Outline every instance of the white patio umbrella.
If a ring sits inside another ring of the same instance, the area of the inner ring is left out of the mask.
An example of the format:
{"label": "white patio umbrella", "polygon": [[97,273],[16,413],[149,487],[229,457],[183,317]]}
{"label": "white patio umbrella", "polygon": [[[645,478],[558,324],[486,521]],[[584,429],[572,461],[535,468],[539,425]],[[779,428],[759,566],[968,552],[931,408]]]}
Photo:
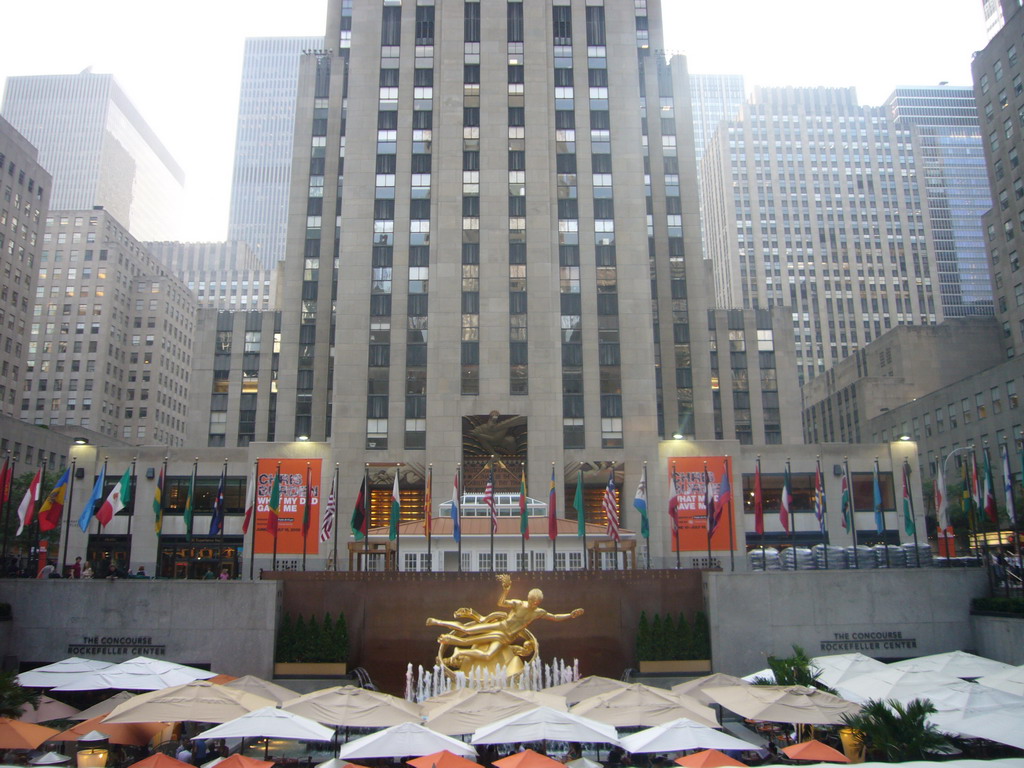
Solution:
{"label": "white patio umbrella", "polygon": [[74,691],[110,689],[125,690],[156,690],[216,676],[213,672],[144,656],[139,656],[119,664],[93,672],[82,673],[74,679],[54,688],[57,691]]}
{"label": "white patio umbrella", "polygon": [[885,668],[886,664],[873,658],[860,653],[845,653],[812,657],[811,662],[813,669],[819,672],[818,681],[827,686],[833,688],[850,678],[869,673]]}
{"label": "white patio umbrella", "polygon": [[545,740],[619,744],[617,730],[612,726],[567,712],[562,712],[546,707],[537,708],[505,719],[479,729],[473,735],[470,744],[525,743]]}
{"label": "white patio umbrella", "polygon": [[337,754],[338,759],[353,760],[382,757],[389,758],[426,755],[445,750],[473,759],[476,754],[475,750],[463,742],[436,732],[418,723],[407,722],[390,727],[349,742],[341,746]]}
{"label": "white patio umbrella", "polygon": [[983,686],[973,682],[961,681],[961,682],[929,690],[921,691],[917,696],[897,699],[906,704],[913,698],[925,698],[932,702],[938,714],[952,714],[960,718],[967,717],[986,711],[1024,707],[1024,697],[996,689]]}
{"label": "white patio umbrella", "polygon": [[962,681],[958,678],[934,672],[918,672],[901,670],[888,665],[883,669],[854,677],[844,681],[836,687],[838,694],[844,698],[859,703],[874,700],[896,698],[903,700],[919,697],[921,692],[952,685]]}
{"label": "white patio umbrella", "polygon": [[1006,671],[1012,669],[1011,665],[991,659],[957,650],[955,651],[914,658],[892,663],[890,667],[908,671],[925,672],[934,672],[960,678],[977,678]]}
{"label": "white patio umbrella", "polygon": [[1011,709],[990,711],[964,718],[946,727],[940,726],[940,730],[957,733],[966,736],[986,739],[1015,747],[1024,750],[1024,706]]}
{"label": "white patio umbrella", "polygon": [[24,672],[17,676],[17,682],[24,687],[52,688],[71,682],[85,674],[94,672],[114,666],[108,662],[76,657],[69,658]]}
{"label": "white patio umbrella", "polygon": [[681,718],[670,722],[655,726],[621,738],[622,747],[629,753],[657,753],[674,752],[692,749],[753,750],[756,746],[735,737],[685,718]]}
{"label": "white patio umbrella", "polygon": [[994,688],[1019,695],[1024,695],[1024,665],[1020,665],[1000,672],[986,675],[977,679],[977,683],[984,686]]}
{"label": "white patio umbrella", "polygon": [[248,713],[198,734],[192,738],[238,738],[259,737],[313,741],[331,741],[334,735],[334,730],[305,717],[272,706],[268,706]]}
{"label": "white patio umbrella", "polygon": [[603,764],[585,757],[580,757],[565,764],[570,768],[604,768]]}

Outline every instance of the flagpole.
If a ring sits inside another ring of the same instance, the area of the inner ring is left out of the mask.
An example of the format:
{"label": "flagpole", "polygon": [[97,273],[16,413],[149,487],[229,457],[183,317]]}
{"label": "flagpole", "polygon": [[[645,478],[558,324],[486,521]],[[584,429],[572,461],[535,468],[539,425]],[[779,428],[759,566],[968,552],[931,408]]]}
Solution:
{"label": "flagpole", "polygon": [[280,521],[276,519],[280,510],[280,472],[281,462],[279,460],[277,466],[276,479],[278,486],[278,510],[271,510],[268,514],[275,515],[273,539],[272,562],[272,571],[277,572],[276,564],[279,525]]}
{"label": "flagpole", "polygon": [[339,527],[339,511],[338,501],[340,493],[339,483],[340,481],[340,463],[336,462],[332,488],[334,489],[335,505],[334,521],[332,523],[332,556],[333,570],[337,572],[337,531]]}
{"label": "flagpole", "polygon": [[703,480],[705,485],[704,492],[704,503],[706,522],[707,560],[707,570],[711,570],[711,529],[713,513],[713,508],[710,508],[708,501],[710,494],[710,478],[708,472],[707,462],[705,459],[704,463]]}
{"label": "flagpole", "polygon": [[817,501],[820,511],[819,529],[822,535],[822,542],[824,557],[824,562],[825,570],[829,570],[828,561],[828,541],[826,519],[826,506],[824,480],[821,470],[820,453],[816,458],[816,487],[815,489]]}
{"label": "flagpole", "polygon": [[878,499],[873,499],[877,521],[881,521],[881,527],[882,543],[885,548],[886,558],[886,567],[891,568],[890,564],[889,547],[887,539],[887,525],[885,519],[884,507],[881,500],[880,491],[880,472],[878,458],[874,457],[874,489],[873,493],[877,491],[879,495]]}
{"label": "flagpole", "polygon": [[132,544],[132,524],[134,516],[135,508],[136,474],[137,462],[137,456],[133,456],[131,467],[131,473],[129,481],[129,488],[131,509],[130,513],[127,517],[127,534],[128,544],[127,563],[130,575]]}
{"label": "flagpole", "polygon": [[[582,548],[583,570],[589,570],[589,565],[587,547],[586,522],[585,513],[583,508],[577,509],[578,519],[578,530],[582,535]],[[578,471],[577,491],[578,489],[578,507],[584,507],[582,488],[582,471],[581,467]]]}
{"label": "flagpole", "polygon": [[[401,510],[400,487],[397,498],[399,506],[395,521],[395,539],[396,547],[395,568],[396,572],[400,570],[400,534]],[[396,463],[396,485],[402,462]]]}
{"label": "flagpole", "polygon": [[[494,503],[493,496],[494,492],[493,483],[490,483],[490,474],[489,476],[490,491],[491,495],[489,499],[485,498],[485,503],[487,503],[490,517],[489,521],[490,539],[490,566],[492,573],[495,569],[494,558],[494,543],[495,521],[493,517],[494,513]],[[493,465],[494,455],[491,455],[491,461],[488,466],[490,472],[493,474]]]}
{"label": "flagpole", "polygon": [[904,457],[904,470],[910,508],[911,519],[913,526],[915,553],[917,567],[921,568],[920,559],[920,553],[918,547],[918,539],[916,517],[914,512],[913,497],[909,479],[910,471],[909,462]]}
{"label": "flagpole", "polygon": [[[616,534],[613,538],[613,550],[614,554],[615,570],[620,570],[619,561],[619,551],[618,547],[619,539],[618,526],[621,516],[619,513],[619,509],[621,509],[621,504],[615,504],[616,509],[612,513],[616,515]],[[613,461],[610,470],[610,481],[614,487],[615,463]]]}
{"label": "flagpole", "polygon": [[[109,457],[105,456],[104,458],[102,474],[105,480]],[[98,518],[96,518],[97,526],[97,531],[96,535],[99,535],[102,531],[102,524]],[[99,501],[100,498],[105,498],[103,493],[105,489],[101,487],[100,497],[95,501]],[[96,508],[96,502],[93,502],[91,512],[94,515]]]}
{"label": "flagpole", "polygon": [[222,470],[222,478],[218,485],[217,497],[216,497],[219,540],[219,546],[221,567],[223,568],[226,521],[226,502],[223,498],[222,494],[226,493],[228,461],[228,457],[225,457]]}
{"label": "flagpole", "polygon": [[6,576],[8,571],[8,541],[10,518],[10,504],[13,487],[13,480],[17,459],[13,457],[12,451],[7,451],[8,456],[4,463],[6,467],[9,463],[10,471],[3,480],[5,487],[5,492],[3,536],[3,576]]}
{"label": "flagpole", "polygon": [[[735,540],[733,526],[733,512],[734,508],[733,501],[735,494],[732,494],[728,501],[730,506],[729,515],[726,521],[729,532],[730,554],[730,571],[735,572]],[[725,457],[725,471],[729,477],[729,484],[730,490],[732,485],[730,456]]]}
{"label": "flagpole", "polygon": [[427,563],[429,572],[433,572],[432,549],[432,464],[428,464],[428,473],[426,489],[425,510],[425,520],[424,533],[427,540]]}
{"label": "flagpole", "polygon": [[[648,535],[646,538],[646,562],[647,570],[651,569],[650,551],[649,532],[650,532],[649,525],[649,509],[645,516],[646,521],[647,519]],[[645,493],[647,493],[648,478],[647,473],[647,461],[644,459],[642,471],[645,489]]]}
{"label": "flagpole", "polygon": [[[253,582],[254,578],[255,547],[257,499],[258,490],[257,486],[258,480],[258,472],[259,456],[253,461],[252,488],[252,515],[250,521],[251,532],[249,557],[250,567],[249,580]],[[166,466],[166,457],[165,459],[165,468]]]}
{"label": "flagpole", "polygon": [[764,540],[763,501],[760,483],[761,474],[760,469],[760,453],[756,456],[755,479],[756,477],[755,497],[755,529],[760,525],[761,530],[759,531],[762,565],[765,572],[768,570],[767,565]]}
{"label": "flagpole", "polygon": [[552,487],[549,493],[548,528],[552,546],[552,570],[557,572],[557,529],[553,529],[552,526],[557,524],[555,516],[556,514],[556,504],[557,492],[554,483],[555,462],[552,462]]}
{"label": "flagpole", "polygon": [[311,462],[307,460],[307,470],[306,472],[304,514],[302,529],[302,569],[305,573],[307,562],[307,538],[309,525],[311,489]]}
{"label": "flagpole", "polygon": [[[986,487],[991,485],[989,478],[991,471],[991,466],[987,441],[982,445],[983,463],[986,473],[986,477],[978,483],[980,503],[976,512],[979,516],[979,528],[982,532],[986,569],[990,576],[990,590],[993,584],[992,577],[995,575],[989,553],[989,538],[985,529],[987,522],[991,527],[991,522],[988,518],[987,509],[987,498]],[[1001,544],[1001,531],[997,530],[997,534]],[[997,512],[996,517],[996,526],[998,530],[999,525]]]}
{"label": "flagpole", "polygon": [[[157,481],[158,491],[160,495],[159,501],[157,500],[155,491],[153,504],[155,514],[157,515],[155,527],[155,531],[157,539],[157,553],[158,560],[157,569],[153,576],[159,576],[159,558],[162,550],[161,546],[163,515],[163,506],[164,504],[163,493],[166,483],[166,472],[169,457],[166,454],[163,460],[161,474]],[[172,561],[172,576],[173,574],[173,559]]]}
{"label": "flagpole", "polygon": [[[1024,553],[1022,553],[1020,524],[1018,511],[1014,507],[1013,516],[1013,521],[1015,536],[1015,542],[1018,560],[1018,577],[1024,581]],[[1024,485],[1024,441],[1018,442],[1019,452],[1019,457],[1021,461],[1022,477],[1022,485]],[[1015,499],[1012,488],[1012,474],[1011,477],[1011,495]]]}
{"label": "flagpole", "polygon": [[462,547],[461,524],[461,512],[464,504],[463,480],[461,463],[457,463],[458,492],[459,502],[456,514],[457,520],[453,523],[459,531],[457,544],[458,560],[458,571],[462,573]]}
{"label": "flagpole", "polygon": [[858,551],[857,550],[858,544],[856,528],[856,507],[854,489],[847,456],[844,456],[844,470],[846,477],[849,495],[850,525],[854,554],[853,567],[859,569]]}
{"label": "flagpole", "polygon": [[794,571],[799,570],[797,546],[796,541],[796,520],[795,511],[792,507],[792,489],[788,486],[791,481],[791,464],[790,457],[786,457],[786,469],[784,478],[783,493],[784,497],[788,494],[789,501],[784,500],[781,502],[787,505],[787,513],[790,531],[791,546],[793,551],[794,567]]}
{"label": "flagpole", "polygon": [[[45,457],[42,460],[40,471],[40,482],[36,497],[32,502],[32,517],[34,524],[34,532],[35,566],[35,574],[38,574],[40,569],[39,562],[40,548],[39,548],[41,533],[39,521],[39,499],[46,496],[42,493],[45,480],[47,461]],[[47,560],[50,554],[47,553]]]}
{"label": "flagpole", "polygon": [[676,556],[676,567],[678,571],[681,567],[681,557],[679,545],[678,527],[679,523],[678,512],[678,491],[675,461],[671,467],[671,480],[673,497],[670,501],[670,507],[672,514],[672,533],[673,539],[672,543]]}
{"label": "flagpole", "polygon": [[[528,570],[528,564],[526,561],[526,539],[528,535],[529,518],[526,498],[525,477],[525,462],[521,462],[521,497],[524,508],[520,510],[521,518],[520,522],[521,532],[521,558],[523,562],[524,569]],[[522,529],[525,520],[526,530]]]}
{"label": "flagpole", "polygon": [[[67,555],[69,543],[71,512],[71,505],[73,498],[73,494],[76,466],[76,457],[72,457],[69,482],[69,486],[66,499],[67,513],[65,516],[65,522],[64,543],[61,560],[61,569],[60,574],[64,574],[67,562]],[[0,578],[4,575],[0,573]]]}

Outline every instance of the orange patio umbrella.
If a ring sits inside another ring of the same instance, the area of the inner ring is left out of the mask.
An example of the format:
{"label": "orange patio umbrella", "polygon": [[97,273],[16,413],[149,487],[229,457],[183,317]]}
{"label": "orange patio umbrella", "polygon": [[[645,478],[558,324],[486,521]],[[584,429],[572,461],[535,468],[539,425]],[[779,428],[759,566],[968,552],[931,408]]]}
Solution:
{"label": "orange patio umbrella", "polygon": [[23,722],[0,716],[0,749],[34,749],[44,742],[52,739],[59,732],[54,729],[35,724]]}
{"label": "orange patio umbrella", "polygon": [[808,741],[784,747],[782,751],[788,757],[794,760],[803,760],[813,762],[826,762],[851,763],[850,759],[840,752],[832,747],[817,740],[813,739]]}
{"label": "orange patio umbrella", "polygon": [[77,741],[87,734],[93,731],[98,731],[108,736],[108,741],[112,744],[142,746],[147,744],[154,736],[167,727],[166,723],[159,722],[139,723],[107,723],[103,722],[105,715],[99,715],[88,720],[83,721],[53,737],[54,741]]}
{"label": "orange patio umbrella", "polygon": [[729,756],[718,750],[714,749],[707,749],[693,754],[677,758],[675,762],[687,768],[714,768],[729,767],[746,768],[746,764]]}
{"label": "orange patio umbrella", "polygon": [[446,750],[408,760],[407,763],[415,768],[483,768],[478,763]]}
{"label": "orange patio umbrella", "polygon": [[527,749],[523,751],[498,760],[493,761],[493,764],[502,768],[562,768],[562,764],[558,761],[537,752],[531,749]]}
{"label": "orange patio umbrella", "polygon": [[242,755],[238,753],[236,753],[216,763],[216,768],[272,768],[276,764],[272,761],[264,761]]}
{"label": "orange patio umbrella", "polygon": [[166,754],[158,752],[128,766],[128,768],[187,768],[190,764],[186,763]]}

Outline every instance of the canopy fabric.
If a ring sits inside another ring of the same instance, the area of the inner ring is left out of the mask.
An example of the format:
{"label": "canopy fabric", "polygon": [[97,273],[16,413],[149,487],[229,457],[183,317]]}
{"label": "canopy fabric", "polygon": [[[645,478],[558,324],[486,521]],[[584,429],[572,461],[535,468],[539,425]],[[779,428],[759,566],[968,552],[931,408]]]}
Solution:
{"label": "canopy fabric", "polygon": [[102,733],[111,744],[142,746],[150,742],[153,737],[167,727],[166,722],[104,723],[104,716],[100,715],[81,722],[55,736],[52,740],[59,741],[76,741],[87,740],[86,736],[93,732]]}
{"label": "canopy fabric", "polygon": [[149,756],[128,766],[128,768],[188,768],[190,764],[186,763],[163,753],[157,752]]}
{"label": "canopy fabric", "polygon": [[451,752],[447,749],[428,755],[422,756],[406,761],[410,765],[414,766],[414,768],[483,768],[480,764],[460,755]]}
{"label": "canopy fabric", "polygon": [[675,762],[680,765],[689,768],[717,768],[726,766],[731,767],[746,768],[746,764],[739,761],[727,755],[716,749],[708,749],[703,751],[677,758]]}
{"label": "canopy fabric", "polygon": [[774,684],[775,680],[774,672],[769,667],[756,672],[746,675],[741,678],[744,682],[753,683],[757,680],[765,680]]}
{"label": "canopy fabric", "polygon": [[718,720],[712,709],[682,694],[677,695],[667,690],[640,684],[631,684],[626,687],[614,690],[585,699],[572,707],[570,712],[616,727],[654,726],[684,717],[710,727],[718,727]]}
{"label": "canopy fabric", "polygon": [[17,682],[24,687],[52,688],[72,681],[83,675],[114,666],[110,663],[102,661],[77,657],[70,657],[63,660],[21,673],[17,676]]}
{"label": "canopy fabric", "polygon": [[914,671],[903,670],[888,665],[883,669],[849,678],[836,687],[837,692],[845,699],[859,703],[874,700],[896,698],[900,700],[906,700],[920,697],[921,692],[956,684],[962,681],[958,678],[936,672]]}
{"label": "canopy fabric", "polygon": [[419,723],[421,719],[421,710],[416,704],[394,696],[353,686],[335,686],[305,694],[289,701],[281,708],[324,724],[335,726],[383,728],[403,723]]}
{"label": "canopy fabric", "polygon": [[791,759],[804,761],[834,763],[850,763],[851,761],[846,755],[830,746],[814,739],[782,748],[782,752]]}
{"label": "canopy fabric", "polygon": [[260,737],[314,741],[331,741],[334,735],[333,730],[303,716],[272,706],[268,706],[247,713],[198,734],[193,738],[235,738]]}
{"label": "canopy fabric", "polygon": [[225,687],[257,695],[272,701],[276,704],[280,705],[298,697],[299,693],[291,689],[253,675],[246,675],[221,684]]}
{"label": "canopy fabric", "polygon": [[126,661],[97,671],[81,673],[72,680],[54,688],[58,691],[74,691],[110,689],[121,690],[157,690],[215,676],[212,672],[145,656],[139,656]]}
{"label": "canopy fabric", "polygon": [[984,657],[958,650],[954,651],[915,658],[892,663],[889,667],[907,671],[924,672],[934,672],[959,678],[975,678],[1007,671],[1013,668],[1012,665]]}
{"label": "canopy fabric", "polygon": [[585,757],[580,757],[565,764],[570,768],[604,768],[603,764],[600,763]]}
{"label": "canopy fabric", "polygon": [[431,729],[447,735],[471,734],[483,726],[535,708],[543,701],[554,710],[565,711],[564,699],[556,696],[523,696],[519,691],[501,690],[484,690],[462,689],[443,704],[421,705],[427,715],[425,723]]}
{"label": "canopy fabric", "polygon": [[811,658],[811,663],[815,671],[819,672],[818,681],[828,687],[833,688],[850,678],[882,669],[888,666],[880,661],[860,653],[847,653],[821,656]]}
{"label": "canopy fabric", "polygon": [[953,720],[941,719],[933,716],[931,721],[936,723],[942,731],[975,738],[981,738],[1015,747],[1024,750],[1024,707],[1015,707],[1010,709],[988,711]]}
{"label": "canopy fabric", "polygon": [[503,768],[563,768],[563,764],[545,755],[543,755],[531,749],[527,749],[515,754],[493,761],[493,765]]}
{"label": "canopy fabric", "polygon": [[[1024,707],[1024,697],[997,689],[983,686],[973,682],[963,681],[949,685],[921,692],[916,698],[927,698],[934,706],[938,715],[954,715],[959,718],[997,709]],[[901,703],[908,703],[910,698],[903,698]]]}
{"label": "canopy fabric", "polygon": [[856,714],[861,710],[859,705],[815,688],[799,686],[780,686],[748,685],[706,688],[706,693],[716,702],[745,718],[778,722],[808,724],[841,724],[843,714]]}
{"label": "canopy fabric", "polygon": [[260,708],[275,705],[272,700],[245,691],[210,683],[204,680],[196,680],[139,695],[118,705],[104,720],[102,724],[162,721],[168,722],[191,721],[214,723],[223,723]]}
{"label": "canopy fabric", "polygon": [[986,675],[977,679],[976,682],[981,685],[1001,690],[1019,695],[1024,695],[1024,664],[1004,671]]}
{"label": "canopy fabric", "polygon": [[121,691],[86,709],[69,718],[71,720],[87,720],[100,715],[108,715],[120,704],[133,698],[137,695],[126,691]]}
{"label": "canopy fabric", "polygon": [[41,744],[51,739],[58,734],[58,730],[36,724],[23,722],[0,716],[0,749],[35,749]]}
{"label": "canopy fabric", "polygon": [[365,768],[367,767],[355,763],[335,758],[331,758],[323,762],[316,764],[315,768]]}
{"label": "canopy fabric", "polygon": [[704,688],[748,684],[744,679],[722,673],[714,673],[709,675],[692,679],[675,685],[670,688],[671,692],[678,695],[686,695],[705,705],[710,705],[714,703],[703,691]]}
{"label": "canopy fabric", "polygon": [[33,708],[32,704],[27,702],[21,706],[20,721],[30,723],[42,723],[47,721],[60,719],[64,720],[71,719],[79,712],[76,708],[42,694],[39,699],[39,708]]}
{"label": "canopy fabric", "polygon": [[754,750],[756,746],[740,739],[688,719],[683,718],[637,732],[621,738],[622,747],[628,752],[634,754],[675,752],[694,749],[705,749]]}
{"label": "canopy fabric", "polygon": [[55,752],[51,751],[33,758],[28,762],[32,765],[57,765],[69,762],[71,757]]}
{"label": "canopy fabric", "polygon": [[[521,690],[512,688],[495,690],[480,690],[469,688],[454,688],[446,692],[426,699],[419,703],[422,717],[430,718],[443,708],[447,708],[458,702],[462,702],[468,699],[475,698],[476,693],[501,693],[516,697],[520,701],[533,702],[534,706],[546,706],[564,711],[567,709],[564,697],[549,692],[553,689],[545,689],[541,691]],[[480,705],[485,705],[487,696],[480,700]]]}
{"label": "canopy fabric", "polygon": [[470,744],[525,743],[546,740],[619,744],[616,728],[569,712],[562,712],[542,706],[529,711],[515,715],[479,729],[473,734]]}
{"label": "canopy fabric", "polygon": [[586,698],[600,694],[611,690],[625,687],[630,684],[620,680],[598,676],[588,676],[575,681],[544,689],[545,693],[557,695],[563,697],[566,703],[570,707]]}
{"label": "canopy fabric", "polygon": [[243,754],[236,753],[224,758],[211,762],[220,768],[273,768],[276,764],[272,761],[264,761],[242,755]]}
{"label": "canopy fabric", "polygon": [[347,743],[340,747],[337,757],[341,759],[362,759],[379,757],[398,758],[412,755],[419,756],[435,753],[444,749],[466,757],[475,757],[476,753],[474,749],[463,742],[436,732],[418,723],[407,722],[398,724]]}

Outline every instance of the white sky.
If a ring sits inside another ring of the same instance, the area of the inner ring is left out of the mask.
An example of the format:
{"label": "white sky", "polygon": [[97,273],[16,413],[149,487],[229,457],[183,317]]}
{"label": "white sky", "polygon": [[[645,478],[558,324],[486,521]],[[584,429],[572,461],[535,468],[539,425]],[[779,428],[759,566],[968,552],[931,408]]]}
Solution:
{"label": "white sky", "polygon": [[[182,240],[223,240],[226,234],[243,41],[246,37],[321,35],[325,26],[326,0],[177,0],[171,4],[139,0],[39,0],[27,2],[7,1],[2,12],[5,34],[0,50],[0,76],[77,73],[90,65],[96,73],[112,73],[186,173],[188,213],[180,236]],[[935,84],[970,85],[970,54],[985,44],[980,0],[663,0],[667,50],[687,55],[691,73],[744,74],[748,90],[757,85],[803,85],[856,86],[862,104],[881,104],[894,86]]]}

